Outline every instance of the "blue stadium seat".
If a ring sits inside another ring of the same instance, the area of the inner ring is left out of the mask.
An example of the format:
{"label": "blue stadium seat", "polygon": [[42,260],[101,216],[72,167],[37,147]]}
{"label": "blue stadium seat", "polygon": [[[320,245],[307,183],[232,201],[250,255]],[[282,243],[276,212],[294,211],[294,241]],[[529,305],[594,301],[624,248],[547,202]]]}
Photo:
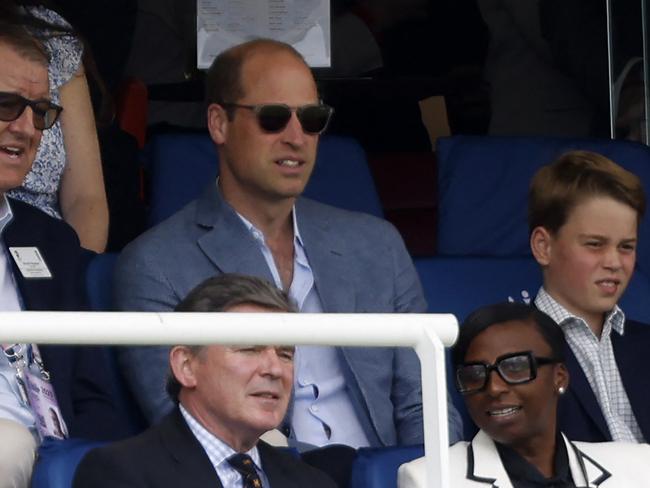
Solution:
{"label": "blue stadium seat", "polygon": [[63,441],[53,440],[47,440],[40,446],[37,459],[33,473],[31,485],[32,488],[71,488],[74,475],[77,466],[85,454],[91,449],[105,444],[104,442],[90,441],[79,439],[68,439]]}
{"label": "blue stadium seat", "polygon": [[89,262],[86,273],[86,291],[90,309],[94,311],[109,311],[113,310],[112,301],[112,287],[114,266],[118,256],[118,253],[105,253],[94,256]]}
{"label": "blue stadium seat", "polygon": [[[145,151],[146,168],[150,176],[150,207],[147,220],[148,227],[155,225],[170,216],[199,195],[204,187],[215,180],[218,173],[218,157],[215,145],[208,135],[204,133],[159,134],[149,142]],[[365,152],[353,138],[329,135],[322,137],[318,148],[317,161],[312,177],[305,191],[305,195],[316,200],[346,209],[359,211],[382,217],[383,213],[374,182],[368,166]]]}
{"label": "blue stadium seat", "polygon": [[423,286],[428,306],[428,311],[432,313],[453,313],[461,323],[470,312],[484,305],[504,301],[523,301],[533,299],[542,282],[540,269],[533,257],[497,257],[491,258],[452,256],[438,256],[426,258],[416,258],[414,262]]}
{"label": "blue stadium seat", "polygon": [[[86,289],[90,308],[94,311],[110,311],[114,310],[112,302],[112,288],[114,268],[118,257],[118,253],[105,253],[94,256],[87,267],[86,276]],[[117,396],[116,400],[117,406],[124,412],[126,422],[133,434],[140,432],[148,425],[145,418],[132,395],[118,366],[114,348],[107,346],[107,368],[111,371],[112,387]]]}
{"label": "blue stadium seat", "polygon": [[395,488],[397,485],[397,472],[400,465],[420,457],[424,456],[424,448],[421,444],[414,446],[402,446],[379,448],[359,448],[357,457],[353,465],[350,486],[356,488]]}
{"label": "blue stadium seat", "polygon": [[[456,136],[439,139],[437,144],[439,209],[438,224],[438,253],[446,255],[509,256],[530,254],[527,221],[527,196],[530,180],[538,168],[549,163],[565,152],[576,149],[595,151],[608,157],[640,177],[647,192],[650,193],[650,148],[637,143],[599,139],[578,139],[543,137],[501,137]],[[640,248],[638,254],[638,265],[646,275],[650,277],[650,247],[645,243],[650,242],[650,225],[647,214],[640,224]]]}

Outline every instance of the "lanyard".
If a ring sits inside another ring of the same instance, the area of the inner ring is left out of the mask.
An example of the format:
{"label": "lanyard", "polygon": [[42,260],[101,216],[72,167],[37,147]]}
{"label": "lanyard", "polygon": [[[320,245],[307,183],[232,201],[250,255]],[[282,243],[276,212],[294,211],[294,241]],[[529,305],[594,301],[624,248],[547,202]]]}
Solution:
{"label": "lanyard", "polygon": [[29,407],[33,412],[35,420],[35,426],[41,439],[50,437],[60,439],[67,438],[67,428],[61,414],[53,387],[50,381],[50,374],[45,368],[38,346],[34,344],[1,344],[2,349],[9,362],[16,372],[16,379],[20,397],[24,405]]}
{"label": "lanyard", "polygon": [[10,364],[15,370],[15,375],[21,400],[26,405],[30,405],[25,378],[25,370],[30,368],[31,365],[35,365],[38,369],[41,379],[47,382],[50,380],[50,374],[45,368],[40,352],[36,344],[2,344],[1,346],[4,353]]}
{"label": "lanyard", "polygon": [[29,366],[31,353],[30,346],[26,344],[2,344],[2,349],[10,364],[15,369],[15,375],[21,400],[24,405],[29,405],[29,401],[27,393],[27,389],[25,381],[25,368]]}

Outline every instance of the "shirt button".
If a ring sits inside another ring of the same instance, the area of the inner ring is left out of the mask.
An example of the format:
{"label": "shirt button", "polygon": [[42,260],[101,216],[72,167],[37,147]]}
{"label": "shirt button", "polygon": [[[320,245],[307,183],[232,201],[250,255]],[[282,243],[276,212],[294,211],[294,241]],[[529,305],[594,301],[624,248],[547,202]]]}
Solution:
{"label": "shirt button", "polygon": [[312,405],[310,408],[311,411],[315,413],[319,411],[319,409],[317,405]]}

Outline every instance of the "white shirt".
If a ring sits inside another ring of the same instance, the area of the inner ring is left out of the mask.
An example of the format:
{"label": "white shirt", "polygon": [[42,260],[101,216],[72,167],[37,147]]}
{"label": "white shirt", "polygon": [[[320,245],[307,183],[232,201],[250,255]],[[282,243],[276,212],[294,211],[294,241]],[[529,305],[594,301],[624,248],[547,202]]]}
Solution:
{"label": "white shirt", "polygon": [[[22,402],[15,376],[16,370],[9,362],[4,353],[0,351],[0,418],[14,421],[29,428],[35,435],[35,419],[31,408]],[[17,286],[11,268],[11,257],[3,244],[0,253],[0,311],[22,311],[22,306]],[[0,236],[13,217],[12,211],[6,196],[2,195],[0,199]]]}
{"label": "white shirt", "polygon": [[[234,469],[228,462],[228,458],[238,453],[224,442],[206,429],[184,408],[182,404],[179,404],[180,411],[190,429],[205,451],[219,478],[224,488],[243,488],[243,482],[241,474]],[[261,459],[256,446],[245,453],[250,456],[254,463],[258,475],[264,487],[271,486],[262,468]]]}
{"label": "white shirt", "polygon": [[605,318],[600,339],[595,335],[585,320],[572,314],[549,295],[542,286],[534,302],[537,308],[549,315],[562,329],[572,351],[586,376],[599,404],[613,441],[644,442],[643,436],[633,412],[617,366],[611,340],[611,334],[616,333],[622,336],[624,332],[625,315],[617,305]]}
{"label": "white shirt", "polygon": [[[299,441],[317,446],[332,444],[345,444],[356,448],[370,445],[356,413],[347,389],[338,350],[331,346],[298,346],[296,350],[294,361],[294,400],[291,412],[291,423],[293,435]],[[293,277],[288,294],[296,304],[300,312],[315,313],[323,312],[322,304],[315,285],[313,272],[310,266],[298,227],[295,206],[292,213],[294,236],[294,264]],[[267,245],[262,232],[244,217],[238,214],[240,218],[259,245],[277,287],[282,288],[280,276],[271,251]]]}
{"label": "white shirt", "polygon": [[[5,311],[18,311],[22,309],[21,303],[17,287],[11,268],[10,256],[5,247],[6,246],[2,246],[2,251],[0,254],[0,310]],[[13,214],[6,196],[2,195],[0,199],[0,236],[6,226],[13,218]]]}

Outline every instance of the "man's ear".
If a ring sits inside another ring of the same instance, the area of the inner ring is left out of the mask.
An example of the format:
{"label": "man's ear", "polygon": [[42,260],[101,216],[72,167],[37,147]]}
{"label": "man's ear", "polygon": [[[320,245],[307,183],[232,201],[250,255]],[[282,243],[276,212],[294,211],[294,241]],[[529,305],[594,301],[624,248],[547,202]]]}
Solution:
{"label": "man's ear", "polygon": [[221,105],[213,103],[209,105],[207,112],[207,123],[209,132],[214,142],[218,145],[225,143],[227,132],[228,119],[226,110]]}
{"label": "man's ear", "polygon": [[532,232],[530,238],[530,245],[532,253],[537,262],[542,266],[548,265],[550,261],[551,255],[552,236],[547,229],[541,226],[537,226]]}
{"label": "man's ear", "polygon": [[187,346],[175,346],[170,349],[169,358],[170,366],[172,373],[177,380],[183,387],[190,388],[196,386],[196,377],[194,371],[194,364],[196,357]]}

